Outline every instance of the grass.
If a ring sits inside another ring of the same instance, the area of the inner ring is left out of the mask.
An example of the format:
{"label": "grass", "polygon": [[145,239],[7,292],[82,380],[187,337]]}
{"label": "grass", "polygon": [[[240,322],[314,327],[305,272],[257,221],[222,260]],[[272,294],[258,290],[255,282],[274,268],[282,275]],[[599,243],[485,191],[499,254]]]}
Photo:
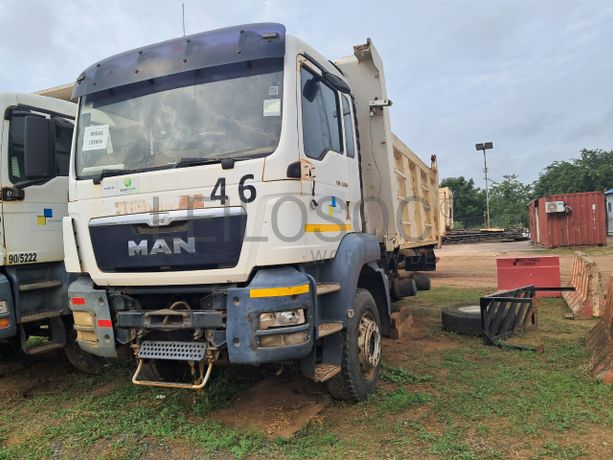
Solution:
{"label": "grass", "polygon": [[423,404],[431,400],[431,396],[427,393],[418,392],[414,393],[410,392],[403,388],[398,389],[384,394],[381,398],[378,405],[379,412],[382,414],[393,412],[401,412],[411,406]]}
{"label": "grass", "polygon": [[[130,370],[118,367],[101,376],[85,376],[73,373],[51,377],[44,389],[25,399],[17,396],[5,397],[0,420],[0,460],[18,458],[102,458],[135,459],[145,455],[172,458],[424,458],[469,459],[520,457],[531,458],[608,458],[613,444],[613,388],[591,380],[584,338],[592,322],[563,320],[564,306],[560,300],[544,300],[540,305],[540,330],[526,334],[526,339],[543,341],[546,352],[539,354],[484,347],[479,339],[441,332],[439,310],[447,305],[476,303],[483,290],[439,288],[411,298],[418,336],[384,351],[385,362],[378,391],[367,401],[357,404],[333,402],[291,439],[270,439],[262,433],[246,432],[223,426],[211,414],[218,408],[224,407],[261,378],[261,373],[232,367],[216,374],[202,394],[139,387],[129,384]],[[34,378],[37,370],[30,368],[20,372]],[[446,345],[427,348],[427,344]]]}

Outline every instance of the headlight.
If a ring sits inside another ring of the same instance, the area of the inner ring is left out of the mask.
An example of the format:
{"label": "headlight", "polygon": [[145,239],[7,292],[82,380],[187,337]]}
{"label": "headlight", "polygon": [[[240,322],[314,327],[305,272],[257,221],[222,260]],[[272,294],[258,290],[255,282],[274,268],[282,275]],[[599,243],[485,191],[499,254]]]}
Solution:
{"label": "headlight", "polygon": [[0,314],[4,314],[8,313],[8,306],[6,300],[1,300],[0,303]]}
{"label": "headlight", "polygon": [[270,328],[279,327],[299,325],[305,323],[304,309],[296,309],[298,310],[293,310],[278,312],[273,312],[261,313],[259,319],[259,327],[262,331]]}

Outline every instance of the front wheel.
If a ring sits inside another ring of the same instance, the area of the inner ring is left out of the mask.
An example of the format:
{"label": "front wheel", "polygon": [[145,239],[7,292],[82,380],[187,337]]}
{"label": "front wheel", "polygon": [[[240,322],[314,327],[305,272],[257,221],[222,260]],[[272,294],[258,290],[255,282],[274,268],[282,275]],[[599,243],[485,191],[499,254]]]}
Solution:
{"label": "front wheel", "polygon": [[343,400],[357,402],[365,399],[374,392],[379,379],[381,363],[381,330],[379,314],[376,304],[370,292],[364,289],[357,289],[353,307],[353,314],[349,321],[347,329],[343,331],[343,348],[341,372],[327,382],[328,390],[333,398]]}
{"label": "front wheel", "polygon": [[64,351],[69,362],[78,370],[84,373],[91,374],[101,374],[110,364],[109,360],[93,355],[82,350],[76,341],[72,341],[65,346]]}

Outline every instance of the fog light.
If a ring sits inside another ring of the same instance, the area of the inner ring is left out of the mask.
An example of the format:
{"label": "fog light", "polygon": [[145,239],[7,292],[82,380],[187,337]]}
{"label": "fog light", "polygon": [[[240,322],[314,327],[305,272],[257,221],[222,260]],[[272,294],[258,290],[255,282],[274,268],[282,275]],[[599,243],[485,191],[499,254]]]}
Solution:
{"label": "fog light", "polygon": [[0,314],[4,314],[8,313],[8,306],[6,300],[1,300],[0,303]]}
{"label": "fog light", "polygon": [[296,310],[278,312],[273,312],[261,313],[259,319],[259,327],[262,331],[271,328],[298,325],[305,323],[304,309],[298,309]]}
{"label": "fog light", "polygon": [[9,318],[0,318],[0,329],[7,328],[10,326],[10,322]]}
{"label": "fog light", "polygon": [[260,337],[260,347],[276,347],[294,345],[305,343],[308,339],[308,335],[306,331],[302,332],[264,336]]}

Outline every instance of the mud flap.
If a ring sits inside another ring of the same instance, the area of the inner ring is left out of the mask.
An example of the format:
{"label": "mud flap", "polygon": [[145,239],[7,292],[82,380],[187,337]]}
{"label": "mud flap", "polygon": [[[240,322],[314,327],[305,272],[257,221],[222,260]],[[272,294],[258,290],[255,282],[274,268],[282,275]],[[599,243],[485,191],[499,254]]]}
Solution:
{"label": "mud flap", "polygon": [[104,290],[94,288],[94,284],[90,278],[82,276],[72,283],[68,290],[70,305],[73,314],[74,328],[77,332],[77,341],[82,350],[95,355],[108,358],[117,358],[113,325],[107,296]]}

